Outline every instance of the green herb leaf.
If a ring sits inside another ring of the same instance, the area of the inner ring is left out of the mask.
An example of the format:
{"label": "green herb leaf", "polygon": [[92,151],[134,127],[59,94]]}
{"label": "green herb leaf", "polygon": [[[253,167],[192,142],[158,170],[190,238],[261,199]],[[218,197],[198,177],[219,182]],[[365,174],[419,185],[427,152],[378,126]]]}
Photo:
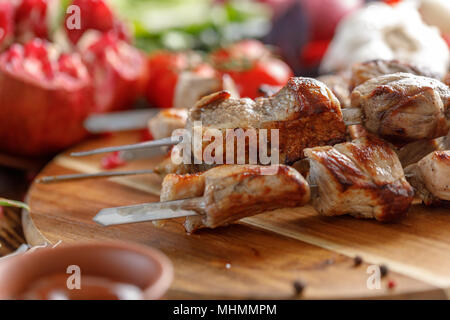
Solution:
{"label": "green herb leaf", "polygon": [[0,198],[0,206],[14,207],[19,208],[26,209],[24,210],[30,211],[30,209],[28,205],[24,203],[18,201],[10,200],[4,198]]}

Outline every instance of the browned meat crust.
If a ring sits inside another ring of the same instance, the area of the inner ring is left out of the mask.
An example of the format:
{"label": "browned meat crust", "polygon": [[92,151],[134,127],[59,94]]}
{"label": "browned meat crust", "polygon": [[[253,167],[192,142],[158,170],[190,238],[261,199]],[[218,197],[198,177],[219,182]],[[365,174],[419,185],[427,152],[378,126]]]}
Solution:
{"label": "browned meat crust", "polygon": [[386,60],[378,59],[360,63],[355,63],[352,67],[351,77],[349,81],[349,88],[351,92],[354,88],[370,79],[375,78],[379,76],[401,72],[406,73],[410,73],[416,75],[439,79],[439,75],[435,74],[428,70],[414,65],[410,63],[401,62],[397,60]]}
{"label": "browned meat crust", "polygon": [[178,109],[172,108],[170,109],[165,109],[159,112],[156,116],[151,118],[148,123],[148,127],[154,139],[159,139],[167,137],[170,137],[175,129],[184,128],[185,126],[188,112],[187,109]]}
{"label": "browned meat crust", "polygon": [[194,108],[190,110],[186,128],[192,131],[195,121],[202,121],[203,131],[212,128],[222,130],[224,138],[226,129],[279,129],[280,149],[280,163],[292,163],[304,157],[303,152],[304,148],[321,145],[329,145],[345,141],[346,128],[343,120],[339,102],[332,92],[320,81],[308,78],[291,78],[285,87],[273,96],[254,100],[249,99],[233,99],[225,92],[220,92],[201,99]]}
{"label": "browned meat crust", "polygon": [[416,163],[427,155],[434,151],[441,150],[446,150],[444,143],[445,137],[438,138],[429,140],[421,140],[410,143],[404,146],[397,151],[398,155],[403,167],[405,168],[410,165]]}
{"label": "browned meat crust", "polygon": [[209,170],[201,174],[195,174],[182,176],[171,174],[164,179],[161,195],[161,201],[166,201],[194,197],[203,197],[203,207],[198,209],[199,216],[187,217],[185,224],[186,231],[191,232],[202,227],[213,228],[230,223],[239,219],[279,208],[300,206],[306,204],[310,198],[310,189],[303,177],[294,169],[280,164],[277,175],[264,175],[262,171],[264,167],[255,165],[222,165]]}
{"label": "browned meat crust", "polygon": [[424,204],[429,205],[448,206],[450,203],[450,151],[436,151],[429,154],[422,159],[417,163],[408,166],[405,170],[409,177],[408,180],[415,189],[417,194],[422,200]]}
{"label": "browned meat crust", "polygon": [[306,155],[310,161],[310,171],[309,180],[318,187],[318,194],[313,201],[314,206],[319,213],[328,216],[350,214],[359,218],[373,218],[379,221],[391,221],[404,215],[410,207],[414,193],[412,188],[404,177],[403,170],[396,154],[387,143],[372,136],[366,136],[351,142],[325,147],[317,147],[305,150]]}
{"label": "browned meat crust", "polygon": [[333,93],[337,98],[341,104],[341,108],[345,108],[350,107],[351,102],[350,97],[351,90],[350,89],[350,79],[351,73],[348,71],[344,71],[336,74],[329,74],[320,76],[316,79],[327,85],[327,86]]}
{"label": "browned meat crust", "polygon": [[351,96],[352,107],[361,108],[365,127],[369,131],[392,141],[411,141],[437,138],[447,134],[450,126],[450,89],[440,81],[430,78],[403,73],[396,73],[378,77],[367,81],[354,89]]}

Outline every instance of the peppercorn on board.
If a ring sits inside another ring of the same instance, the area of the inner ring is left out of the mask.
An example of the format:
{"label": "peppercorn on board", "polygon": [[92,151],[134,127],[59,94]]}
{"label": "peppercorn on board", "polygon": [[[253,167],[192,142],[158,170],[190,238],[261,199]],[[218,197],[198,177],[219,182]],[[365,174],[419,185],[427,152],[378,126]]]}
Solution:
{"label": "peppercorn on board", "polygon": [[[278,210],[247,218],[233,225],[212,230],[202,230],[191,235],[185,233],[181,219],[171,221],[157,228],[150,222],[104,228],[91,220],[101,208],[158,201],[161,178],[155,175],[139,176],[89,180],[46,185],[33,184],[26,199],[31,208],[31,213],[23,213],[23,225],[26,238],[31,245],[62,242],[68,243],[97,239],[118,239],[146,244],[158,248],[170,257],[175,267],[175,280],[165,298],[237,298],[312,299],[335,298],[355,299],[364,298],[432,298],[445,299],[450,291],[450,210],[441,208],[430,209],[417,204],[412,207],[407,217],[397,223],[387,224],[348,217],[320,217],[311,206]],[[40,176],[75,173],[92,173],[102,170],[99,166],[101,156],[74,159],[68,157],[69,152],[135,142],[139,139],[139,133],[128,132],[92,139],[57,157],[41,172]],[[131,162],[117,170],[153,168],[163,157]],[[384,265],[378,290],[373,280],[373,266]]]}

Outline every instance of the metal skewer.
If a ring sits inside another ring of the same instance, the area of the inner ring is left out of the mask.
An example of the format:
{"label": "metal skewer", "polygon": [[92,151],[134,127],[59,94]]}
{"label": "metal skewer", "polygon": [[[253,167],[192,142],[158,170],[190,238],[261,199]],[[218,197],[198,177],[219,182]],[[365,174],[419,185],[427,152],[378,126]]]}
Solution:
{"label": "metal skewer", "polygon": [[[149,149],[157,147],[170,146],[178,144],[181,140],[176,140],[176,138],[168,137],[162,139],[139,143],[120,146],[116,146],[96,149],[87,151],[71,153],[71,156],[78,157],[82,156],[86,156],[103,153],[143,149]],[[362,114],[360,108],[347,108],[342,110],[343,116],[344,121],[346,125],[353,125],[361,123],[361,118]]]}
{"label": "metal skewer", "polygon": [[202,196],[197,198],[193,198],[163,202],[158,202],[135,205],[103,209],[99,211],[97,215],[92,219],[100,225],[106,226],[133,223],[176,218],[197,215],[202,212],[204,205]]}
{"label": "metal skewer", "polygon": [[158,147],[177,145],[181,141],[171,138],[173,137],[168,137],[162,139],[133,144],[126,145],[101,148],[87,151],[71,153],[71,156],[77,157],[105,153],[111,152],[122,151],[134,150],[151,148]]}
{"label": "metal skewer", "polygon": [[102,172],[91,174],[73,174],[54,176],[48,176],[37,179],[36,183],[46,184],[59,182],[76,180],[87,179],[101,178],[110,177],[127,176],[132,175],[151,174],[155,171],[150,169],[151,170],[145,170],[123,171]]}

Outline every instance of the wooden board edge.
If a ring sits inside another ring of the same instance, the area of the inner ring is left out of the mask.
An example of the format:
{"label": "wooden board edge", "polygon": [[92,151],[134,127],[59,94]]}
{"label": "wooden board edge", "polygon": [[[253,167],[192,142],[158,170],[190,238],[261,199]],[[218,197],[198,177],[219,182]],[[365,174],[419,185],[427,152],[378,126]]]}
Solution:
{"label": "wooden board edge", "polygon": [[22,224],[22,228],[24,233],[25,239],[29,245],[34,246],[40,246],[48,244],[52,244],[48,239],[44,237],[42,233],[37,229],[33,221],[30,213],[26,210],[22,210],[22,218],[21,216]]}

